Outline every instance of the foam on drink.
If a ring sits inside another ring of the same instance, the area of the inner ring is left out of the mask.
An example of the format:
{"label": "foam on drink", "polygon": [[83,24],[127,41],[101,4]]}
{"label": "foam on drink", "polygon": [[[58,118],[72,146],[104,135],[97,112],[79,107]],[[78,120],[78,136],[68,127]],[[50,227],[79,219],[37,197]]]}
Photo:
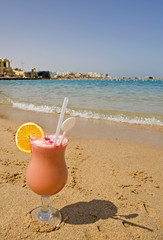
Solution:
{"label": "foam on drink", "polygon": [[[43,138],[39,139],[34,137],[31,138],[32,144],[34,144],[41,147],[54,147],[55,134],[48,134],[44,137],[46,138]],[[60,144],[61,139],[61,135],[59,135],[56,143],[56,146],[59,146]],[[68,141],[67,138],[64,138],[62,142],[62,146],[65,146],[66,145]]]}

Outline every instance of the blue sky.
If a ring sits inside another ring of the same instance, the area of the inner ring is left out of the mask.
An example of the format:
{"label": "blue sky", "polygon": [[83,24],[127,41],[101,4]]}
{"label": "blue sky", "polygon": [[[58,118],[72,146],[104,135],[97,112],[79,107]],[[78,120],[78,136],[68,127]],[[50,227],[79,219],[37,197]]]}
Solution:
{"label": "blue sky", "polygon": [[12,59],[12,68],[19,67],[29,71],[33,66],[38,70],[63,71],[84,72],[92,72],[107,73],[112,76],[143,77],[149,75],[156,77],[163,77],[163,0],[61,0],[11,0],[5,1],[0,0],[0,25],[1,32],[0,57]]}

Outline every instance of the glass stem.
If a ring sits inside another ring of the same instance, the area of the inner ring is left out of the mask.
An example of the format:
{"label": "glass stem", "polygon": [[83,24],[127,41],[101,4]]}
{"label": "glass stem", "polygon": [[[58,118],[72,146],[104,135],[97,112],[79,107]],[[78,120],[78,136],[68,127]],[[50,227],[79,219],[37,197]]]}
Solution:
{"label": "glass stem", "polygon": [[49,206],[48,205],[48,201],[50,197],[48,196],[49,197],[43,196],[41,198],[42,205],[41,210],[43,211],[47,211]]}
{"label": "glass stem", "polygon": [[42,204],[41,209],[38,215],[39,220],[44,221],[48,221],[50,219],[51,215],[50,210],[48,204],[49,197],[43,196],[41,198]]}

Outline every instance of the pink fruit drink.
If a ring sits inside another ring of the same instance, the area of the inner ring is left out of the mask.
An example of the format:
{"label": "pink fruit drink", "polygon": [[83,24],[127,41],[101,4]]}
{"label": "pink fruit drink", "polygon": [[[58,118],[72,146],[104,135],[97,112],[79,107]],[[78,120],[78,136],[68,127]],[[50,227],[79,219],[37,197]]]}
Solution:
{"label": "pink fruit drink", "polygon": [[55,135],[46,135],[45,139],[43,139],[31,138],[32,156],[26,171],[26,179],[27,183],[31,189],[31,190],[40,195],[45,196],[50,196],[57,193],[58,192],[63,188],[66,183],[68,175],[67,167],[65,161],[65,152],[68,142],[67,138],[64,138],[62,143],[63,144],[59,145],[61,137],[59,135],[56,145],[54,145],[54,141]]}

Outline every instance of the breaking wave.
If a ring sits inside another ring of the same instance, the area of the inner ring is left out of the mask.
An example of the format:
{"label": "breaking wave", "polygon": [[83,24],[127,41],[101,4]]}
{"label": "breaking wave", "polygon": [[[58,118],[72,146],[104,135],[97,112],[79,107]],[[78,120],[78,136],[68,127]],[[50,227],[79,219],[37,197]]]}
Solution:
{"label": "breaking wave", "polygon": [[[163,119],[154,115],[150,116],[146,116],[138,114],[140,116],[136,116],[136,113],[131,114],[115,112],[114,113],[107,111],[102,111],[86,109],[81,109],[67,108],[66,113],[70,115],[70,116],[74,116],[83,118],[92,119],[97,119],[110,120],[110,121],[126,123],[135,124],[152,125],[163,126]],[[38,112],[55,114],[53,113],[60,113],[61,111],[61,107],[57,106],[43,105],[37,105],[32,103],[18,102],[10,101],[13,106],[13,107],[24,110]]]}

